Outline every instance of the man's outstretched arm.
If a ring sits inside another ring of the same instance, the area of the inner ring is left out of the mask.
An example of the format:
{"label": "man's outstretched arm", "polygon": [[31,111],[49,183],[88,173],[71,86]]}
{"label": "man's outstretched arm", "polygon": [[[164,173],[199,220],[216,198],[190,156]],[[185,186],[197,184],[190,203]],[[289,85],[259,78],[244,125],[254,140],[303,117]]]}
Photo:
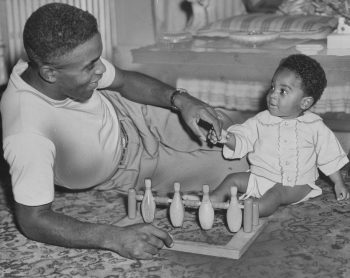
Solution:
{"label": "man's outstretched arm", "polygon": [[[115,79],[108,89],[115,90],[121,93],[125,98],[139,103],[152,105],[162,107],[171,108],[171,99],[174,92],[175,88],[159,80],[144,74],[138,72],[122,70],[116,67]],[[180,112],[183,119],[191,129],[202,141],[206,141],[206,136],[198,125],[199,121],[202,120],[212,125],[217,135],[221,135],[222,123],[220,119],[220,114],[212,107],[187,93],[183,93],[181,94],[177,94],[173,99],[173,103]]]}
{"label": "man's outstretched arm", "polygon": [[172,239],[168,233],[153,226],[148,224],[139,224],[123,227],[119,227],[111,225],[90,223],[80,221],[68,216],[52,211],[51,204],[47,204],[39,206],[28,206],[16,203],[15,208],[16,219],[20,229],[26,237],[36,241],[54,245],[72,248],[95,249],[102,249],[114,251],[124,257],[135,259],[152,259],[153,255],[157,254],[164,244],[169,247],[172,245]]}

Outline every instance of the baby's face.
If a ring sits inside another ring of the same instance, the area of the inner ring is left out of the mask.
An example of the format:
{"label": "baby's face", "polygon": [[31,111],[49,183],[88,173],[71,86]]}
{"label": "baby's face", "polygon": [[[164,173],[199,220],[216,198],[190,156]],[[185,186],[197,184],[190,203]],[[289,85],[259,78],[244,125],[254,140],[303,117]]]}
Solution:
{"label": "baby's face", "polygon": [[279,117],[286,119],[290,119],[295,118],[301,115],[305,109],[303,109],[303,99],[306,97],[302,88],[302,83],[300,78],[291,70],[283,68],[276,72],[272,80],[271,87],[267,95],[267,106],[269,111],[271,115]]}

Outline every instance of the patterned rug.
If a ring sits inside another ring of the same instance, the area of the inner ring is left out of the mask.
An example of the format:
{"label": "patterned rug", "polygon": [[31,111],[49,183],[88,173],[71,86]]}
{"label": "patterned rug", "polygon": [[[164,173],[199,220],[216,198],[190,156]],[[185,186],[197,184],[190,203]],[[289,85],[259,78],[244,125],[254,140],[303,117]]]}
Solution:
{"label": "patterned rug", "polygon": [[[37,277],[58,277],[62,278],[77,277],[153,277],[202,277],[235,277],[258,278],[262,277],[331,278],[339,277],[344,278],[350,277],[350,201],[336,202],[332,186],[324,179],[319,179],[319,184],[324,192],[321,196],[302,204],[281,208],[273,215],[269,217],[267,226],[242,257],[238,260],[163,250],[151,261],[136,261],[123,258],[117,254],[109,251],[73,249],[53,246],[32,241],[24,237],[17,229],[13,219],[11,190],[7,176],[0,185],[0,277],[24,277],[28,278]],[[84,221],[103,223],[114,223],[119,219],[125,216],[125,199],[115,191],[99,191],[95,189],[85,192],[71,192],[57,191],[54,205],[54,210],[74,217]],[[347,183],[350,187],[350,179],[346,177]],[[347,175],[344,169],[343,174]]]}

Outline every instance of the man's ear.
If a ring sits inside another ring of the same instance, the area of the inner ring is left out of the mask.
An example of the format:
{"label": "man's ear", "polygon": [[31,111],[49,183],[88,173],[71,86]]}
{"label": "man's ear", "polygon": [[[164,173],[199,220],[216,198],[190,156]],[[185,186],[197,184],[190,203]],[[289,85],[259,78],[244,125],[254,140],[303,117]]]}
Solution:
{"label": "man's ear", "polygon": [[304,97],[301,101],[301,107],[303,110],[307,110],[308,109],[313,105],[314,101],[313,97],[309,96],[311,97]]}
{"label": "man's ear", "polygon": [[56,74],[57,74],[56,70],[52,67],[48,65],[42,65],[39,70],[40,74],[41,77],[46,81],[50,83],[55,83],[56,81]]}

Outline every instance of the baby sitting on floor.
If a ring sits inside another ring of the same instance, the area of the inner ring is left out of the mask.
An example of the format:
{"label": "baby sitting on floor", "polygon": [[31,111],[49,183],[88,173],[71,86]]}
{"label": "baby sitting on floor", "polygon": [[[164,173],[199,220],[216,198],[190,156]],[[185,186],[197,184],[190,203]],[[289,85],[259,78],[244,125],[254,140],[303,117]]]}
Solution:
{"label": "baby sitting on floor", "polygon": [[334,134],[323,122],[321,117],[308,110],[319,100],[327,84],[325,73],[321,65],[311,57],[300,54],[294,54],[282,60],[273,76],[270,89],[267,95],[267,110],[259,113],[242,124],[233,125],[228,128],[228,132],[223,131],[222,139],[218,140],[215,132],[209,132],[208,137],[213,144],[223,143],[223,154],[225,158],[230,159],[243,158],[246,154],[250,163],[250,171],[229,174],[224,180],[210,195],[211,201],[224,201],[229,194],[231,186],[236,186],[239,192],[244,193],[244,198],[252,197],[258,199],[260,216],[267,216],[272,214],[279,206],[297,203],[322,194],[322,189],[314,183],[319,176],[318,168],[333,181],[337,200],[345,200],[349,198],[349,191],[345,186],[339,171],[349,160]]}

